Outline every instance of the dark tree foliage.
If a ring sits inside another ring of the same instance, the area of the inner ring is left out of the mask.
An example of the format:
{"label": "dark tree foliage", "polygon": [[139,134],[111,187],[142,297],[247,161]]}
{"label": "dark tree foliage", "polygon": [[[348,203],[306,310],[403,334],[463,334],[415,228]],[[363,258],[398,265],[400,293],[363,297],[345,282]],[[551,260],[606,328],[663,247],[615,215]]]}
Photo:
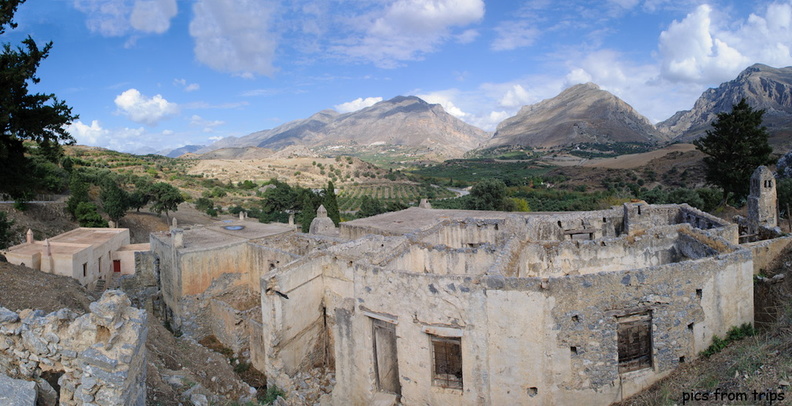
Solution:
{"label": "dark tree foliage", "polygon": [[316,216],[316,211],[322,200],[318,200],[319,197],[310,191],[303,194],[301,211],[297,219],[301,226],[301,231],[305,233],[309,232],[311,223]]}
{"label": "dark tree foliage", "polygon": [[723,202],[726,202],[730,195],[740,198],[748,194],[750,177],[757,166],[770,164],[772,149],[768,143],[768,133],[766,127],[762,126],[762,118],[765,110],[753,110],[743,98],[739,103],[733,106],[732,113],[718,113],[717,118],[712,124],[713,130],[708,130],[706,136],[693,142],[697,149],[708,155],[704,160],[706,167],[706,181],[723,189]]}
{"label": "dark tree foliage", "polygon": [[[195,208],[201,211],[205,211],[211,208],[214,208],[214,202],[210,199],[204,197],[200,197],[195,202]],[[239,210],[234,210],[237,208],[232,208],[230,211],[231,214],[238,215],[239,212],[243,210],[239,205]]]}
{"label": "dark tree foliage", "polygon": [[507,197],[507,189],[505,183],[499,179],[485,179],[471,187],[470,197],[466,204],[466,209],[475,210],[506,211],[510,211],[514,209],[514,204]]}
{"label": "dark tree foliage", "polygon": [[130,208],[132,208],[139,212],[141,208],[145,207],[149,202],[150,196],[142,190],[138,189],[129,194],[129,202]]}
{"label": "dark tree foliage", "polygon": [[80,203],[85,202],[90,202],[90,198],[88,192],[90,185],[81,175],[76,172],[72,174],[69,186],[70,196],[66,203],[66,209],[72,215],[74,219],[77,219],[77,208]]}
{"label": "dark tree foliage", "polygon": [[328,181],[327,187],[324,192],[324,197],[323,202],[324,206],[327,211],[327,215],[334,223],[336,228],[340,222],[340,212],[337,201],[334,185],[332,181]]}
{"label": "dark tree foliage", "polygon": [[95,204],[91,202],[81,202],[77,205],[76,212],[76,218],[81,227],[95,227],[99,228],[108,227],[108,222],[101,217]]}
{"label": "dark tree foliage", "polygon": [[361,200],[360,207],[357,213],[358,217],[361,218],[369,217],[380,214],[384,213],[387,211],[380,200],[375,197],[364,195]]}
{"label": "dark tree foliage", "polygon": [[148,190],[152,203],[151,208],[155,213],[160,214],[164,211],[167,219],[169,211],[178,211],[178,204],[184,202],[184,199],[179,189],[165,182],[159,182],[153,184]]}
{"label": "dark tree foliage", "polygon": [[266,215],[270,215],[292,209],[296,203],[297,193],[291,186],[284,182],[272,179],[269,184],[276,186],[266,190],[263,195],[262,210]]}
{"label": "dark tree foliage", "polygon": [[[27,149],[23,141],[32,141],[37,144],[41,155],[51,162],[57,162],[61,154],[60,142],[73,143],[73,139],[64,128],[78,118],[64,102],[57,99],[54,94],[29,93],[28,87],[39,82],[36,72],[42,60],[46,58],[52,46],[51,41],[40,48],[32,38],[28,37],[17,48],[8,43],[3,43],[0,58],[0,193],[4,193],[16,198],[25,195],[32,187],[36,187],[34,164],[26,155]],[[17,8],[25,0],[7,0],[0,3],[0,35],[4,34],[7,28],[16,28],[13,18]]]}
{"label": "dark tree foliage", "polygon": [[130,198],[129,194],[113,181],[105,181],[101,188],[100,197],[104,211],[116,225],[121,218],[125,216],[126,212],[130,207]]}
{"label": "dark tree foliage", "polygon": [[7,220],[7,212],[0,212],[0,249],[4,249],[10,246],[12,241],[12,232],[13,220]]}

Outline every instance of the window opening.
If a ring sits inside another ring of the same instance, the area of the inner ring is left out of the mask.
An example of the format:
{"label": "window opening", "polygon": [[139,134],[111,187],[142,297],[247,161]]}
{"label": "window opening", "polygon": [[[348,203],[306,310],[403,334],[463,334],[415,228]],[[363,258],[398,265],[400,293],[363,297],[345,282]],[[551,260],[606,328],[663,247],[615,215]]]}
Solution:
{"label": "window opening", "polygon": [[433,352],[433,385],[448,388],[463,389],[463,384],[462,365],[461,338],[457,337],[447,337],[431,336],[431,340]]}
{"label": "window opening", "polygon": [[82,269],[83,277],[86,277],[87,275],[87,263],[83,263]]}
{"label": "window opening", "polygon": [[627,315],[618,319],[618,347],[619,373],[626,372],[652,367],[652,346],[651,323],[651,313]]}

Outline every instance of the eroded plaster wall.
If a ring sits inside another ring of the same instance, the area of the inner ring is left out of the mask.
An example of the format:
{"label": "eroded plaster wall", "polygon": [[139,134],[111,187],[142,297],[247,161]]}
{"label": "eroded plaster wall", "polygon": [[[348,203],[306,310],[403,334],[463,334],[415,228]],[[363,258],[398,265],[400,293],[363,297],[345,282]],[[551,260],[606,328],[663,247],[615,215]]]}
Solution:
{"label": "eroded plaster wall", "polygon": [[523,277],[542,277],[592,273],[613,271],[659,265],[678,261],[683,258],[677,247],[679,237],[675,226],[667,226],[648,233],[620,239],[603,239],[595,241],[573,241],[537,243],[525,243],[515,255],[516,259],[513,264],[518,273],[511,269],[504,272],[505,275]]}
{"label": "eroded plaster wall", "polygon": [[444,246],[429,246],[422,244],[414,244],[406,248],[402,253],[391,260],[385,266],[390,269],[408,269],[417,272],[434,273],[439,275],[448,274],[480,274],[485,272],[493,262],[498,254],[494,246],[487,245],[476,248],[465,248],[455,249]]}
{"label": "eroded plaster wall", "polygon": [[224,274],[231,273],[249,273],[252,269],[246,243],[236,243],[211,249],[178,251],[178,264],[181,281],[181,295],[193,295],[202,293],[211,285],[214,280]]}
{"label": "eroded plaster wall", "polygon": [[328,262],[326,255],[318,258],[304,258],[293,263],[286,269],[269,273],[261,278],[261,297],[262,323],[264,327],[263,338],[266,364],[265,373],[277,381],[280,374],[292,375],[301,370],[323,362],[325,335],[324,289],[322,273]]}

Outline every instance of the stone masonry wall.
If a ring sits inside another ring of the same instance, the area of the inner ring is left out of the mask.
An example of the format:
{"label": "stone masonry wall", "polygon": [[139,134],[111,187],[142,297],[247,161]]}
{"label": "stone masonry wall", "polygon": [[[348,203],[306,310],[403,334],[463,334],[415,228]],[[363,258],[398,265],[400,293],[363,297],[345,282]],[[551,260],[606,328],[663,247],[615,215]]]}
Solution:
{"label": "stone masonry wall", "polygon": [[23,310],[17,313],[0,306],[0,374],[18,379],[35,380],[41,394],[54,395],[55,391],[41,376],[46,373],[60,375],[57,382],[60,389],[58,405],[79,405],[86,404],[143,406],[145,402],[146,351],[145,342],[148,331],[145,311],[131,307],[129,299],[123,292],[110,290],[105,292],[100,300],[90,305],[91,313],[79,316],[66,308],[46,315],[40,310]]}

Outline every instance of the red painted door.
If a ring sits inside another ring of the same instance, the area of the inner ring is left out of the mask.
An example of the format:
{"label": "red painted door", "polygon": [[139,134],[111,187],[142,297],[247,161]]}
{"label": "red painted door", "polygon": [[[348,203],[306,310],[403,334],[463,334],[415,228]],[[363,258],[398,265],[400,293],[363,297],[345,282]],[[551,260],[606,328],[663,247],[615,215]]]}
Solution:
{"label": "red painted door", "polygon": [[121,272],[121,261],[119,260],[113,260],[113,271],[119,273]]}

